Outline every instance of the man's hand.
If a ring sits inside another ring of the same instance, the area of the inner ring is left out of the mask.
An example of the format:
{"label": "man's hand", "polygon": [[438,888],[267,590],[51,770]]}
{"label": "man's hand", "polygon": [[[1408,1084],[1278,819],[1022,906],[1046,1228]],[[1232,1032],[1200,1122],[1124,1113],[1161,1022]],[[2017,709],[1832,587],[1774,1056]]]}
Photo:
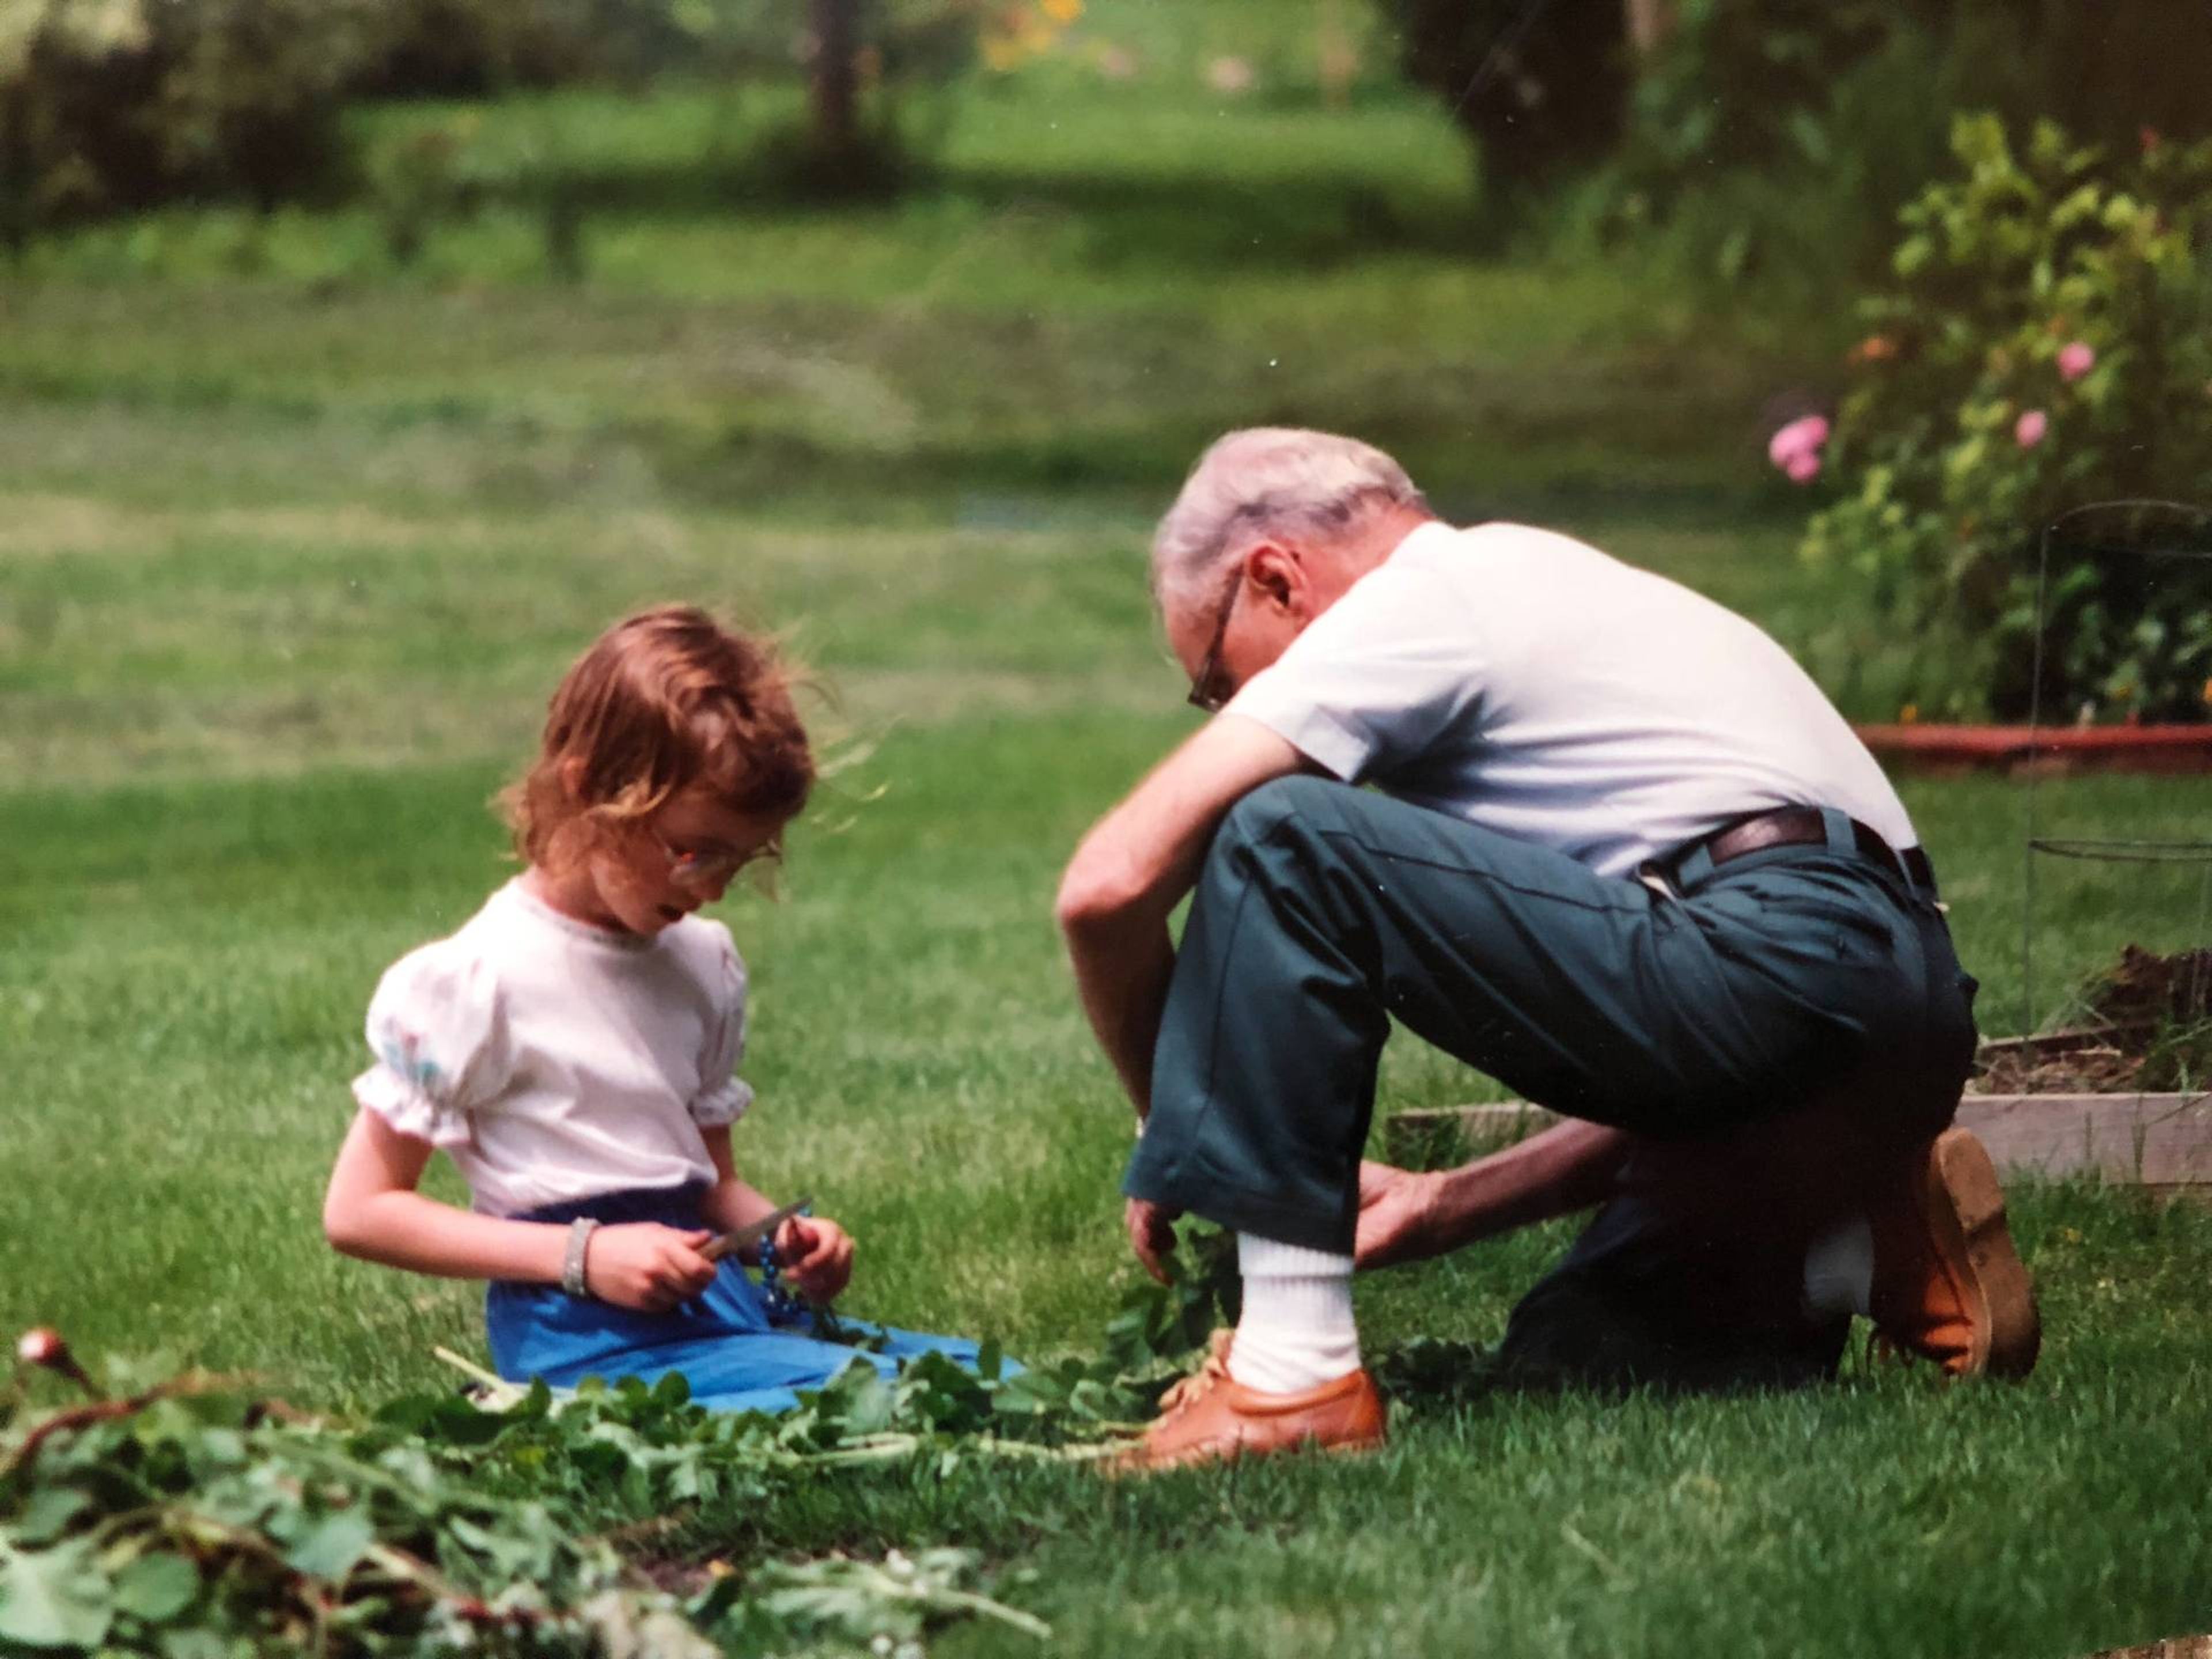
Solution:
{"label": "man's hand", "polygon": [[1366,1160],[1360,1166],[1359,1207],[1355,1248],[1356,1267],[1363,1270],[1431,1257],[1450,1248],[1437,1227],[1435,1177]]}
{"label": "man's hand", "polygon": [[592,1232],[586,1245],[586,1285],[592,1293],[603,1301],[642,1312],[665,1312],[707,1290],[718,1272],[699,1252],[714,1235],[705,1231],[685,1231],[653,1223],[636,1223],[603,1226]]}
{"label": "man's hand", "polygon": [[1173,1252],[1177,1243],[1174,1226],[1183,1213],[1140,1199],[1130,1198],[1126,1204],[1125,1223],[1132,1248],[1151,1277],[1162,1285],[1171,1283],[1164,1259]]}
{"label": "man's hand", "polygon": [[854,1243],[841,1226],[830,1219],[793,1217],[783,1224],[776,1237],[776,1250],[783,1274],[800,1295],[813,1304],[828,1304],[846,1287],[852,1273]]}

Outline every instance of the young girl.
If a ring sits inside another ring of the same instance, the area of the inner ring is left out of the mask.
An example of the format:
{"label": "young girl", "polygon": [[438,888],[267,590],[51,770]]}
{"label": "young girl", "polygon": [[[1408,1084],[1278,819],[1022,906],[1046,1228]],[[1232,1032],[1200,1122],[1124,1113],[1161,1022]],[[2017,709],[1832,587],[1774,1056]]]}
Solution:
{"label": "young girl", "polygon": [[[609,629],[571,669],[551,700],[539,758],[504,799],[525,869],[457,933],[405,956],[382,977],[367,1020],[375,1063],[353,1082],[359,1109],[334,1167],[324,1209],[326,1236],[341,1252],[422,1273],[485,1279],[491,1354],[501,1376],[570,1386],[585,1376],[685,1375],[695,1399],[714,1408],[783,1410],[854,1359],[854,1347],[815,1340],[809,1315],[781,1319],[734,1258],[714,1263],[701,1254],[714,1235],[762,1221],[777,1206],[735,1173],[729,1130],[753,1095],[732,1073],[744,1047],[746,974],[725,925],[700,915],[748,862],[773,856],[815,781],[812,757],[783,672],[769,649],[686,607],[635,615]],[[786,1283],[824,1305],[847,1285],[854,1247],[836,1222],[793,1217],[772,1236]],[[429,1156],[442,1146],[469,1183],[474,1206],[465,1212],[416,1191]],[[900,1357],[933,1349],[972,1363],[975,1344],[890,1330],[882,1353],[861,1356],[888,1372]]]}

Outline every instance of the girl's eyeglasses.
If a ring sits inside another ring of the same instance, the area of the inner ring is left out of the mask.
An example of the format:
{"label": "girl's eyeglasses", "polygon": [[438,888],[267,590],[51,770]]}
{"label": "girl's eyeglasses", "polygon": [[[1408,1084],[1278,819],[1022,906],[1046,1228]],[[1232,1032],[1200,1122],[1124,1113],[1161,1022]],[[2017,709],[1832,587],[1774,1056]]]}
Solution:
{"label": "girl's eyeglasses", "polygon": [[706,852],[692,850],[678,851],[654,834],[652,838],[667,860],[669,878],[679,885],[697,889],[713,888],[726,884],[747,865],[775,850],[772,842],[749,852],[722,850]]}

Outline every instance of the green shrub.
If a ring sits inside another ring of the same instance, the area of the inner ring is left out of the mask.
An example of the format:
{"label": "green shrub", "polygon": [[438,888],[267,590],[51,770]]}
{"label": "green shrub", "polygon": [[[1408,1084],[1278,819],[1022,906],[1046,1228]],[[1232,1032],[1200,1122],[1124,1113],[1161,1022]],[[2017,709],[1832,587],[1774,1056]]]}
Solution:
{"label": "green shrub", "polygon": [[[2212,480],[2212,146],[2154,145],[2122,163],[2074,145],[2049,123],[2018,153],[1996,117],[1959,120],[1953,143],[1963,174],[1934,182],[1902,214],[1906,234],[1893,254],[1894,288],[1867,306],[1873,332],[1854,352],[1858,369],[1823,462],[1841,497],[1811,521],[1803,553],[1814,565],[1849,572],[1864,610],[1822,643],[1826,668],[1848,689],[1905,645],[1896,693],[1927,717],[2020,719],[2039,705],[2045,719],[2202,720],[2212,684],[2212,561],[2177,556],[2209,551],[2200,516],[2142,507],[2081,511],[2098,503],[2190,495]],[[1801,431],[1796,454],[1774,457],[1811,476]],[[2045,528],[2051,559],[2047,588],[2038,593]]]}
{"label": "green shrub", "polygon": [[351,91],[374,99],[489,97],[517,88],[543,88],[586,82],[639,82],[663,70],[696,69],[695,39],[679,20],[687,9],[679,0],[386,0],[373,54],[351,76]]}
{"label": "green shrub", "polygon": [[1838,75],[1876,49],[1899,21],[1876,0],[1681,0],[1665,43],[1638,79],[1634,98],[1636,161],[1656,176],[1686,180],[1700,167],[1767,165],[1792,153],[1814,157],[1832,148],[1821,125]]}
{"label": "green shrub", "polygon": [[1664,43],[1639,68],[1626,138],[1579,213],[1616,237],[1626,230],[1693,277],[1731,288],[1753,278],[1783,299],[1819,302],[1838,273],[1871,278],[1883,267],[1899,206],[1944,163],[1953,112],[1988,108],[2018,126],[2049,118],[2087,141],[2132,149],[2145,129],[2177,141],[2212,135],[2212,100],[2199,96],[2202,66],[2212,45],[2212,10],[2170,0],[2112,0],[2099,6],[2027,5],[2000,0],[1678,0]]}
{"label": "green shrub", "polygon": [[187,195],[243,195],[264,208],[331,184],[344,155],[338,129],[339,93],[371,46],[377,14],[373,0],[0,0],[0,190],[11,235],[18,241],[39,225],[59,218],[139,207]]}

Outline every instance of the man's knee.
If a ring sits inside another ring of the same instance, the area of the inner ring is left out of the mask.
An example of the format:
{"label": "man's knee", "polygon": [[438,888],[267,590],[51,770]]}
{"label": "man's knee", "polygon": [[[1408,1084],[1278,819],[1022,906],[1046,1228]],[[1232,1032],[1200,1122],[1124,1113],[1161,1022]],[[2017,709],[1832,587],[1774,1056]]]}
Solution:
{"label": "man's knee", "polygon": [[1304,774],[1273,779],[1246,793],[1230,809],[1215,836],[1210,856],[1216,860],[1286,842],[1307,838],[1341,817],[1338,802],[1351,787],[1334,780]]}

